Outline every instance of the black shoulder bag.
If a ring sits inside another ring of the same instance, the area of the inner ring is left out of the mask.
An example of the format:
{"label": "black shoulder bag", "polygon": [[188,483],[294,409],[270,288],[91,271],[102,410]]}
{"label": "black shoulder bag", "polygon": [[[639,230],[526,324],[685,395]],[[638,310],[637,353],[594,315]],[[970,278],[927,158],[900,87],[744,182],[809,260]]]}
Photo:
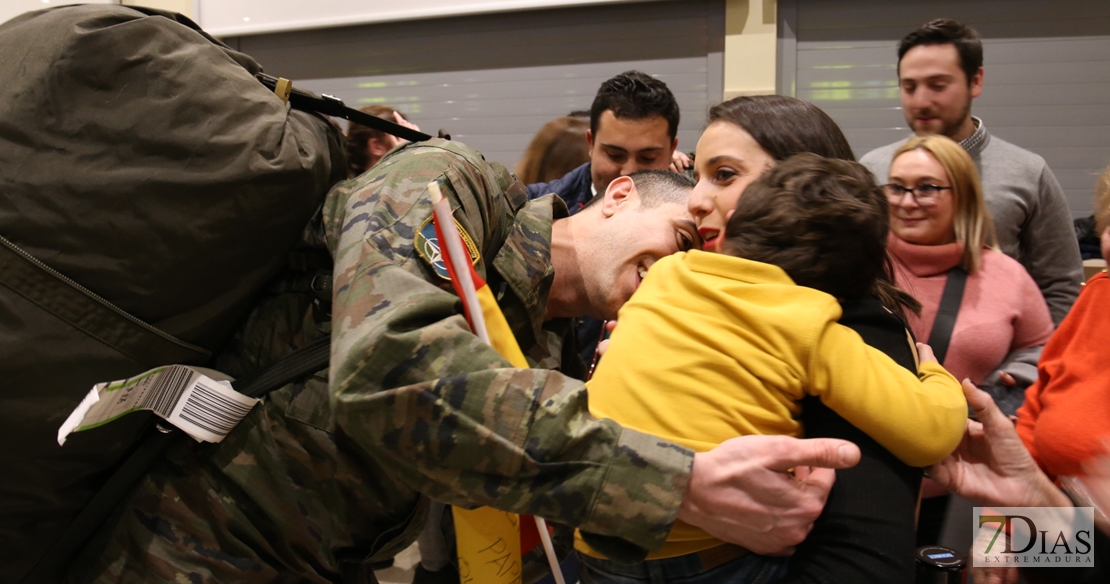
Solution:
{"label": "black shoulder bag", "polygon": [[[928,342],[939,363],[944,364],[966,285],[968,274],[962,266],[957,265],[948,271],[948,279],[945,285],[935,321],[931,330]],[[1009,386],[998,383],[997,384],[983,385],[978,388],[989,393],[1003,413],[1009,416],[1014,415],[1023,402],[1025,388],[1019,385]]]}

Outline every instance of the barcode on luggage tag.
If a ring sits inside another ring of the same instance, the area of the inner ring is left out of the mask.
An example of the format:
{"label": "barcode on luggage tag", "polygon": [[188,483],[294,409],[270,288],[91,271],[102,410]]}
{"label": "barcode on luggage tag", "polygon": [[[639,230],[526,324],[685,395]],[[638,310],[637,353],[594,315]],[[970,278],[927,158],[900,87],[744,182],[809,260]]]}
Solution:
{"label": "barcode on luggage tag", "polygon": [[151,391],[147,392],[140,407],[144,409],[150,409],[163,418],[168,418],[195,376],[193,371],[185,366],[173,365],[165,369],[157,379]]}
{"label": "barcode on luggage tag", "polygon": [[201,376],[181,394],[172,413],[166,417],[168,421],[184,431],[198,441],[219,442],[249,413],[258,400],[243,395],[205,376]]}
{"label": "barcode on luggage tag", "polygon": [[253,404],[244,404],[232,399],[225,398],[215,391],[209,389],[198,383],[184,405],[180,415],[182,419],[192,423],[212,433],[226,435],[250,410]]}

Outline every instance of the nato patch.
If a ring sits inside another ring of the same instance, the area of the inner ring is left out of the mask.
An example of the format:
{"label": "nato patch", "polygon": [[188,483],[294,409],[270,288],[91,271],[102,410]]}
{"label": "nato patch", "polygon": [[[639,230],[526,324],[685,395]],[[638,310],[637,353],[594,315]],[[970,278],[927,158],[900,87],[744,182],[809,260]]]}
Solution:
{"label": "nato patch", "polygon": [[[429,216],[420,227],[414,239],[414,245],[418,255],[430,265],[437,275],[446,280],[451,280],[445,264],[443,255],[437,238],[432,216]],[[480,260],[479,251],[471,237],[457,220],[453,218],[454,224],[474,265]]]}

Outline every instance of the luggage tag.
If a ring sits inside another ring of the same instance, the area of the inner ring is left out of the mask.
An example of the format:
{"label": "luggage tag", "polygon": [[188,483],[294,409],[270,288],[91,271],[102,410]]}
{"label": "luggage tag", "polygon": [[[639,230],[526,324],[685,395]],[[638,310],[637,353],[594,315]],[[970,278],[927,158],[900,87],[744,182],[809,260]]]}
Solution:
{"label": "luggage tag", "polygon": [[214,379],[210,376],[227,377],[216,371],[179,365],[172,365],[156,368],[128,379],[96,384],[58,430],[58,443],[63,446],[69,434],[106,424],[128,413],[140,410],[149,410],[185,432],[195,440],[218,443],[247,415],[259,400],[245,396],[233,390],[230,381]]}

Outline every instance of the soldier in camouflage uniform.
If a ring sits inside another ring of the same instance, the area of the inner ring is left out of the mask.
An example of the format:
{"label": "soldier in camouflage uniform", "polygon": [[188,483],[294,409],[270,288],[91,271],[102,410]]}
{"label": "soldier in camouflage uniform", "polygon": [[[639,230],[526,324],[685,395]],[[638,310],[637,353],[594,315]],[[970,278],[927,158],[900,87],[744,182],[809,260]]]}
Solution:
{"label": "soldier in camouflage uniform", "polygon": [[[798,465],[843,466],[853,464],[859,452],[844,442],[768,436],[741,437],[697,456],[683,447],[589,416],[580,369],[558,371],[562,363],[580,363],[570,342],[571,317],[587,314],[610,319],[639,283],[641,269],[696,240],[680,188],[677,200],[647,202],[630,178],[617,179],[600,202],[569,219],[555,196],[529,202],[523,186],[502,167],[459,144],[434,140],[396,150],[364,175],[333,188],[324,206],[324,225],[335,268],[331,381],[321,375],[272,393],[221,444],[178,443],[95,536],[69,573],[73,581],[130,582],[374,582],[367,563],[391,557],[414,540],[424,521],[428,496],[460,506],[487,505],[582,527],[593,546],[613,558],[635,561],[663,543],[675,517],[760,553],[776,552],[800,541],[819,513],[833,478],[828,468],[799,481],[785,471]],[[515,370],[470,333],[449,281],[436,274],[434,250],[420,235],[432,215],[425,184],[436,179],[451,202],[459,229],[473,242],[476,267],[490,285],[532,369]],[[312,304],[280,296],[261,306],[238,341],[240,358],[226,361],[245,371],[260,365],[321,333]]]}

